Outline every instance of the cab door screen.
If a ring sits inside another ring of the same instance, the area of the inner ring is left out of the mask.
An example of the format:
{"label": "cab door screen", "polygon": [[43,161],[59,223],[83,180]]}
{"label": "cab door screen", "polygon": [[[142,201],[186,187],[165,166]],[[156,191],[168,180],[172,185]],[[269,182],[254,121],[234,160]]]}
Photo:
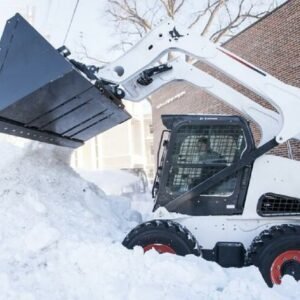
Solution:
{"label": "cab door screen", "polygon": [[[188,191],[197,185],[238,160],[246,148],[246,144],[242,128],[236,125],[209,125],[203,126],[197,125],[185,125],[180,127],[176,135],[176,139],[171,156],[171,165],[168,176],[166,188],[166,192],[171,196],[177,197],[181,194]],[[202,195],[221,196],[230,196],[234,191],[236,184],[236,175],[233,175],[203,193]]]}

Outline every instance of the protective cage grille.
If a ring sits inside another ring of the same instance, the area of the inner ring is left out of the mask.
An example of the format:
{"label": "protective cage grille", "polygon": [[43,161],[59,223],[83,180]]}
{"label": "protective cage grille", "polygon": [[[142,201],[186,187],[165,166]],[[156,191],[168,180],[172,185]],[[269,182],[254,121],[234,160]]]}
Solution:
{"label": "protective cage grille", "polygon": [[216,157],[212,154],[218,153],[219,158],[231,164],[239,158],[245,147],[245,140],[242,128],[238,125],[188,125],[184,125],[177,131],[177,140],[174,151],[174,155],[178,155],[176,163],[179,163],[183,161],[186,163],[197,163],[201,158],[199,151],[197,147],[197,142],[202,138],[207,139],[211,152],[205,157],[215,161]]}
{"label": "protective cage grille", "polygon": [[271,194],[265,194],[259,199],[258,208],[257,210],[259,215],[264,216],[273,216],[300,215],[300,199],[290,197],[281,195]]}
{"label": "protective cage grille", "polygon": [[[170,196],[175,197],[190,190],[197,185],[211,177],[230,165],[239,160],[246,148],[246,143],[243,129],[238,125],[213,124],[213,125],[192,124],[180,126],[176,134],[176,140],[172,149],[171,162],[172,167],[169,172],[166,186],[166,190]],[[220,182],[213,187],[205,191],[202,195],[227,197],[233,194],[236,184],[236,173],[228,178]]]}

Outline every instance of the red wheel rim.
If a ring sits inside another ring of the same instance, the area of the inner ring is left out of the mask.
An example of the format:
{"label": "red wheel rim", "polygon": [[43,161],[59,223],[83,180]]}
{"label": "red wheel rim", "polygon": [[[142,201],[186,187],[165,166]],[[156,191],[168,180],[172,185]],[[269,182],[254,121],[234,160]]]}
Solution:
{"label": "red wheel rim", "polygon": [[144,251],[145,252],[150,251],[148,250],[155,249],[158,253],[162,254],[163,253],[167,253],[176,254],[176,253],[170,246],[162,244],[150,244],[148,245],[143,247]]}
{"label": "red wheel rim", "polygon": [[273,284],[281,284],[281,280],[282,276],[281,271],[282,265],[288,261],[295,261],[299,263],[300,263],[300,250],[290,250],[285,252],[284,252],[277,256],[273,262],[271,268],[270,272],[271,274],[271,280]]}

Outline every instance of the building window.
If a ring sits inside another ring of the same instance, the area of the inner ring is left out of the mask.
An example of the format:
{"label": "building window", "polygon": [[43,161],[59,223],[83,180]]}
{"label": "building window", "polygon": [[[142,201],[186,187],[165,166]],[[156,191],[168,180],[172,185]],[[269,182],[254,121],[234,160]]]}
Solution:
{"label": "building window", "polygon": [[151,124],[149,124],[149,133],[152,134],[153,134],[153,125]]}

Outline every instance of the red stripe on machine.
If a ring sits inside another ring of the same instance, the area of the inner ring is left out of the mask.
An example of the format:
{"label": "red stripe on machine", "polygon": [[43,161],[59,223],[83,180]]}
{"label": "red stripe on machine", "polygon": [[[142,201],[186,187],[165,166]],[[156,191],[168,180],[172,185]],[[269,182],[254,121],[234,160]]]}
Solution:
{"label": "red stripe on machine", "polygon": [[234,59],[242,64],[255,71],[264,76],[266,76],[266,74],[260,70],[249,64],[243,60],[238,57],[237,57],[231,53],[229,53],[225,51],[222,49],[217,49],[219,50],[230,57]]}

